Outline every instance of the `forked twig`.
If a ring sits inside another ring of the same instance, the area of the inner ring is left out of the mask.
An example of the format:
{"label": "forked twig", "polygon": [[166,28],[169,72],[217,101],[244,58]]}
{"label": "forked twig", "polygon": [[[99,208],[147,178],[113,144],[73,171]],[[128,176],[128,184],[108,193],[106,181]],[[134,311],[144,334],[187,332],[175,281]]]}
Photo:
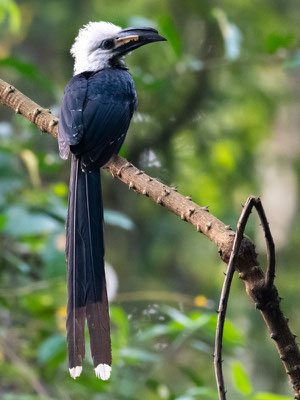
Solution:
{"label": "forked twig", "polygon": [[267,267],[265,277],[265,287],[269,289],[273,286],[275,275],[275,247],[274,243],[266,216],[260,198],[256,198],[255,207],[259,216],[261,223],[261,225],[264,231],[267,251]]}
{"label": "forked twig", "polygon": [[262,204],[260,199],[253,196],[249,196],[245,204],[237,225],[237,230],[233,244],[233,246],[228,265],[225,278],[223,285],[219,303],[217,324],[215,341],[214,364],[219,400],[226,400],[226,394],[222,366],[222,347],[223,333],[226,313],[231,284],[236,267],[241,243],[242,243],[244,232],[248,219],[253,207],[255,207],[259,216],[265,234],[267,249],[267,256],[268,264],[264,284],[261,290],[268,290],[272,288],[275,275],[275,248],[268,222],[266,218]]}

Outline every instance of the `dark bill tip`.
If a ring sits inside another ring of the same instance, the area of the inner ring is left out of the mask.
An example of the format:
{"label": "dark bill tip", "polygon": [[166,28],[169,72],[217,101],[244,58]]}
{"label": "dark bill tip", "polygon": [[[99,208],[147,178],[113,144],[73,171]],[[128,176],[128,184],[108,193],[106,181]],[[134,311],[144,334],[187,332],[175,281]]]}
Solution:
{"label": "dark bill tip", "polygon": [[139,36],[139,41],[148,43],[158,41],[166,41],[167,39],[160,35],[156,29],[149,27],[127,27],[129,28],[122,29],[119,33],[119,38],[123,38],[127,36],[135,35]]}

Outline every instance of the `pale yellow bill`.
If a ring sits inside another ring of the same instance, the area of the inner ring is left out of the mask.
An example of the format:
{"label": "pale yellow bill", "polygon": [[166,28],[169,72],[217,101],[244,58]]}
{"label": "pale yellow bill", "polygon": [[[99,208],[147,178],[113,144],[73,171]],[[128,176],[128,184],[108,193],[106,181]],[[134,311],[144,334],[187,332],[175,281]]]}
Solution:
{"label": "pale yellow bill", "polygon": [[133,41],[137,41],[139,40],[139,36],[137,35],[130,35],[132,36],[127,36],[123,38],[117,38],[116,41],[116,45],[117,43],[116,47],[118,47],[125,44],[130,42]]}

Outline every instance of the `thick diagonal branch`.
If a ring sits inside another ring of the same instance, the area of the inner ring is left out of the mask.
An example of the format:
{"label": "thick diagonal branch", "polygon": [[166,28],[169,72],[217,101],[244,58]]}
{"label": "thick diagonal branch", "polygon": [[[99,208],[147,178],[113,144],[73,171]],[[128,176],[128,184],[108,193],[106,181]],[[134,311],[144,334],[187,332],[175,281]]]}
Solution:
{"label": "thick diagonal branch", "polygon": [[[174,189],[167,186],[144,173],[121,157],[115,156],[106,166],[112,175],[122,181],[137,193],[145,195],[158,204],[165,207],[184,220],[195,226],[197,230],[214,242],[223,261],[228,264],[235,234],[231,229],[205,209],[195,203],[188,197],[183,196]],[[244,280],[247,293],[260,310],[271,335],[274,340],[281,359],[293,385],[296,398],[300,400],[300,353],[294,337],[288,326],[287,320],[281,312],[279,304],[280,300],[275,285],[271,289],[272,297],[265,300],[262,290],[264,279],[264,274],[258,265],[254,244],[249,239],[244,238],[241,245],[237,268],[240,278]],[[0,101],[37,125],[39,129],[57,138],[57,128],[58,118],[54,117],[47,109],[42,108],[9,84],[0,79]]]}

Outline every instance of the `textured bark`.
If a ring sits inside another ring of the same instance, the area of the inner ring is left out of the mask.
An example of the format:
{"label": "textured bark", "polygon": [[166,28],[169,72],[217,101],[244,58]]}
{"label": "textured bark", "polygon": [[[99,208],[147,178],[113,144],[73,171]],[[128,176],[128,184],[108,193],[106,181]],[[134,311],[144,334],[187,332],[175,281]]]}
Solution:
{"label": "textured bark", "polygon": [[[219,254],[225,263],[229,262],[235,234],[231,229],[209,212],[207,208],[201,207],[192,201],[190,197],[181,195],[176,189],[167,186],[144,173],[120,156],[115,156],[105,167],[115,177],[121,180],[137,193],[145,195],[158,204],[165,207],[184,220],[195,226],[198,232],[203,234],[216,244]],[[244,238],[241,244],[237,267],[240,278],[245,281],[246,292],[260,311],[272,338],[275,342],[277,350],[294,389],[296,399],[300,399],[300,353],[294,337],[288,326],[288,321],[281,312],[279,304],[280,300],[275,285],[266,291],[264,286],[265,276],[258,264],[254,244],[248,238]],[[41,107],[12,86],[0,79],[0,98],[1,102],[31,121],[43,132],[47,132],[56,138],[58,119],[48,110]]]}

